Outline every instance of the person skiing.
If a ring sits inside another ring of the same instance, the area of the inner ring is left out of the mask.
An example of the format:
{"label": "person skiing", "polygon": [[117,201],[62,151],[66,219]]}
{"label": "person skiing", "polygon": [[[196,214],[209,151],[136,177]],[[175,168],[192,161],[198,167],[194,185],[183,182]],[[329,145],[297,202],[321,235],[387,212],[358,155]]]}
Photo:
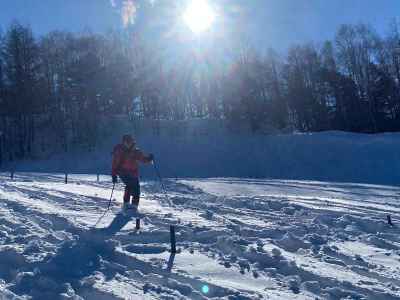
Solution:
{"label": "person skiing", "polygon": [[132,202],[132,208],[137,209],[140,199],[139,167],[139,162],[144,163],[151,163],[154,158],[153,154],[146,155],[136,147],[135,139],[129,134],[125,134],[122,139],[122,143],[115,146],[113,151],[112,168],[112,181],[115,185],[118,181],[118,176],[125,185],[125,191],[123,201],[123,209],[125,210],[130,207],[130,199]]}

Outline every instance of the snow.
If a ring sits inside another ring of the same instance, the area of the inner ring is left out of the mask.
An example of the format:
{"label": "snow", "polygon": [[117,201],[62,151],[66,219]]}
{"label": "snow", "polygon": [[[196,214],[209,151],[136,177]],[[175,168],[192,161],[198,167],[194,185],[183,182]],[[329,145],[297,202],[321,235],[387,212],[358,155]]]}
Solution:
{"label": "snow", "polygon": [[[140,230],[135,230],[135,220],[119,213],[123,186],[117,185],[110,212],[94,227],[107,206],[112,187],[109,177],[102,176],[98,183],[95,175],[70,175],[69,184],[64,183],[62,174],[17,173],[13,181],[7,174],[0,174],[0,299],[303,299],[400,299],[400,244],[398,187],[379,185],[312,181],[224,178],[165,180],[170,201],[165,198],[158,181],[142,181],[143,197],[139,210],[143,216]],[[174,255],[169,252],[169,228],[172,224],[176,227],[178,253]],[[394,227],[387,224],[386,217],[392,215]]]}
{"label": "snow", "polygon": [[[127,132],[135,132],[139,146],[144,152],[154,153],[162,173],[165,177],[176,178],[194,177],[199,178],[222,177],[257,178],[289,179],[294,180],[308,180],[397,185],[400,181],[400,155],[398,150],[400,146],[400,133],[370,135],[339,132],[331,132],[299,134],[264,135],[228,132],[225,125],[205,120],[197,125],[193,120],[187,123],[166,123],[161,125],[160,135],[155,135],[150,132],[156,125],[144,123],[134,126],[121,126],[122,121],[108,124],[113,130],[112,137],[101,139],[102,144],[97,146],[95,151],[89,152],[78,149],[67,154],[60,154],[32,161],[19,162],[15,167],[18,172],[26,171],[31,172],[90,173],[110,174],[110,163],[113,146],[120,141],[120,137]],[[142,175],[148,179],[155,179],[153,167],[143,167]],[[7,165],[3,170],[9,170],[15,166]]]}

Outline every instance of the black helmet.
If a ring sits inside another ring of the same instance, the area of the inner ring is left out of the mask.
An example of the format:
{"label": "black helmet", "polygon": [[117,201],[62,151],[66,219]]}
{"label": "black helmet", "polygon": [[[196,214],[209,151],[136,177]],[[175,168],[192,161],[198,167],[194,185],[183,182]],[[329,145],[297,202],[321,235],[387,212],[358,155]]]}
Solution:
{"label": "black helmet", "polygon": [[123,143],[128,142],[136,143],[135,142],[135,140],[131,134],[126,134],[124,135],[123,136],[122,141]]}

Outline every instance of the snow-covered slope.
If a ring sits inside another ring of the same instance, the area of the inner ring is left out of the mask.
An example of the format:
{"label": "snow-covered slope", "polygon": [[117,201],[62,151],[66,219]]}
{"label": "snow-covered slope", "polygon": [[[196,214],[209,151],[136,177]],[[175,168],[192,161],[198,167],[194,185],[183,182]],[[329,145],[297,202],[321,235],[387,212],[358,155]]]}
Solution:
{"label": "snow-covered slope", "polygon": [[[146,133],[138,136],[138,143],[142,150],[155,154],[164,176],[173,178],[194,177],[200,178],[219,177],[239,177],[312,180],[388,184],[399,185],[400,179],[400,134],[387,134],[369,135],[338,132],[331,132],[308,134],[268,135],[226,134],[211,130],[206,133],[196,131],[196,135],[166,135],[156,136]],[[115,134],[113,139],[105,141],[103,146],[90,153],[77,152],[55,156],[48,160],[42,161],[20,162],[17,167],[17,171],[44,172],[94,173],[110,174],[111,149],[120,140],[121,134]],[[154,175],[152,168],[143,168],[142,176],[151,179]]]}
{"label": "snow-covered slope", "polygon": [[[94,175],[73,176],[71,182],[65,186],[61,176],[49,174],[19,174],[14,181],[0,175],[0,299],[119,299],[400,299],[400,220],[396,217],[400,211],[398,200],[400,189],[388,186],[302,181],[231,179],[176,180],[165,182],[170,196],[167,201],[157,182],[148,181],[143,184],[144,195],[140,210],[145,214],[140,231],[135,230],[134,221],[117,213],[119,209],[118,200],[113,202],[112,211],[103,218],[97,228],[92,227],[106,208],[111,189],[108,177],[97,183]],[[169,253],[169,225],[176,225],[179,253],[174,256]],[[392,215],[395,228],[385,222],[388,214]],[[121,200],[122,191],[119,185],[114,197]]]}

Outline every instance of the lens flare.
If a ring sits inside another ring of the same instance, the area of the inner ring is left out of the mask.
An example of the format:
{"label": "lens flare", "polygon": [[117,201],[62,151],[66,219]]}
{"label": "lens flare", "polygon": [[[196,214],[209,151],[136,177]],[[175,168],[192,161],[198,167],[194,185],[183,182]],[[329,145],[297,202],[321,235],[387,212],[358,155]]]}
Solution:
{"label": "lens flare", "polygon": [[124,27],[126,27],[130,24],[133,24],[134,22],[137,8],[134,0],[110,0],[111,7],[119,12],[121,16],[121,20]]}
{"label": "lens flare", "polygon": [[195,33],[200,33],[210,28],[214,22],[216,17],[215,13],[206,0],[192,0],[189,4],[183,16],[183,18],[188,27]]}
{"label": "lens flare", "polygon": [[130,24],[134,23],[134,19],[136,11],[136,7],[133,1],[131,0],[127,0],[123,1],[123,4],[121,13],[123,25],[126,27],[127,26]]}
{"label": "lens flare", "polygon": [[204,285],[203,284],[202,289],[203,294],[208,294],[209,293],[209,289],[208,285]]}

